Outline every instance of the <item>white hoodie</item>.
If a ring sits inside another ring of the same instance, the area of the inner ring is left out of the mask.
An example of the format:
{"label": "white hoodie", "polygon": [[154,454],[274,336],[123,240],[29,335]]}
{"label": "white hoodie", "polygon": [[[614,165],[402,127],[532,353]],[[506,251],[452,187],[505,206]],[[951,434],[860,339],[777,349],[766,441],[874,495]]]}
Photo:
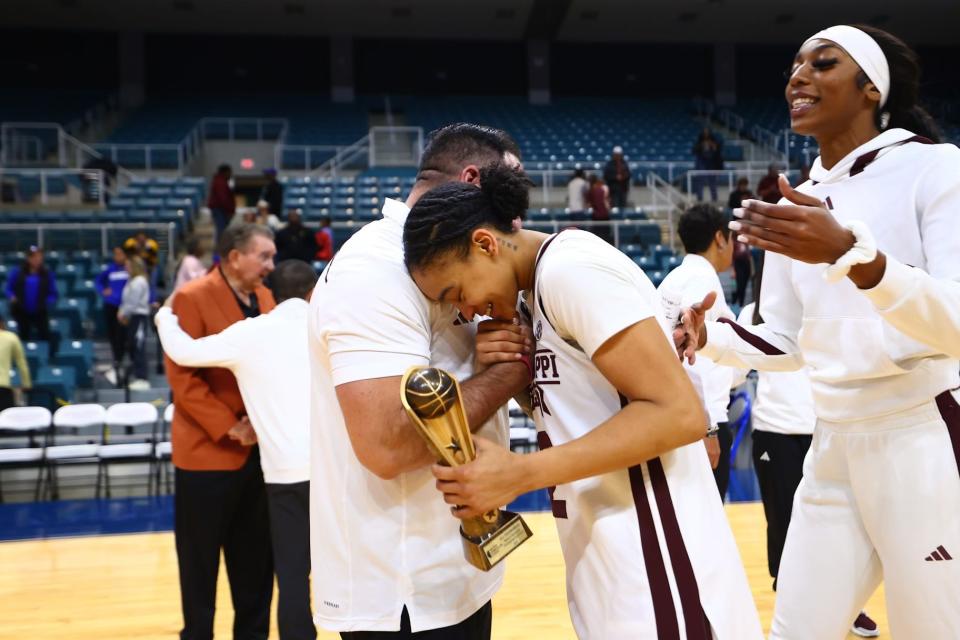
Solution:
{"label": "white hoodie", "polygon": [[[910,141],[914,133],[893,128],[854,150],[828,172],[816,160],[809,180],[797,189],[823,200],[839,221],[860,220],[868,225],[888,260],[882,281],[870,290],[860,290],[848,278],[831,285],[822,278],[826,264],[809,265],[769,252],[765,259],[761,311],[766,323],[749,329],[733,324],[707,322],[708,342],[702,353],[720,364],[778,371],[795,370],[806,364],[810,371],[817,418],[841,422],[884,416],[921,405],[945,390],[960,385],[960,175],[960,149],[949,144],[933,145]],[[858,158],[877,150],[876,158],[859,170]]]}

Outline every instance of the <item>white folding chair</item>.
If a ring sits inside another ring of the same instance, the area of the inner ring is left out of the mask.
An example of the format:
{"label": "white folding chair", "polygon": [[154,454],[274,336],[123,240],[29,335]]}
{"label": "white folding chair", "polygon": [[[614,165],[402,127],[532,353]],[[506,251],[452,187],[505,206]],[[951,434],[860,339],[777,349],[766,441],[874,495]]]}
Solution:
{"label": "white folding chair", "polygon": [[168,494],[172,492],[171,481],[171,474],[167,464],[172,458],[172,443],[170,439],[170,428],[174,417],[175,405],[171,403],[166,406],[163,415],[163,427],[155,448],[155,464],[153,477],[157,495],[163,486]]}
{"label": "white folding chair", "polygon": [[[13,407],[0,411],[0,433],[18,438],[27,437],[26,446],[0,447],[0,471],[4,469],[38,467],[38,474],[34,492],[34,501],[38,500],[43,469],[43,446],[36,446],[36,436],[40,435],[46,438],[49,433],[51,425],[51,415],[49,410],[44,407]],[[2,484],[0,484],[0,503],[3,502]]]}
{"label": "white folding chair", "polygon": [[105,410],[100,404],[68,404],[57,409],[53,416],[53,427],[50,440],[44,454],[45,478],[40,487],[41,496],[55,499],[59,499],[59,485],[58,468],[67,465],[97,464],[98,449],[102,441],[105,418]]}
{"label": "white folding chair", "polygon": [[109,498],[111,493],[109,465],[116,463],[149,463],[148,488],[155,461],[154,451],[158,413],[157,409],[153,404],[142,402],[121,403],[110,406],[106,411],[105,423],[108,430],[115,428],[134,428],[147,425],[150,429],[150,437],[141,442],[109,443],[109,437],[105,435],[104,442],[98,449],[99,464],[96,495],[100,498],[101,486],[105,487],[105,496]]}

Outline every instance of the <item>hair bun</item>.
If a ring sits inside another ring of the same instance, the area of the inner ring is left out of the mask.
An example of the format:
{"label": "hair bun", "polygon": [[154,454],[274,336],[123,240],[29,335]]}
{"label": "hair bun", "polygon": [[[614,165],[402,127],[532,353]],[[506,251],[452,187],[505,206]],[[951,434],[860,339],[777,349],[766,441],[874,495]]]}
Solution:
{"label": "hair bun", "polygon": [[524,218],[529,205],[529,189],[534,185],[522,169],[511,167],[501,162],[498,162],[480,169],[480,188],[489,201],[498,221],[508,227],[515,218]]}

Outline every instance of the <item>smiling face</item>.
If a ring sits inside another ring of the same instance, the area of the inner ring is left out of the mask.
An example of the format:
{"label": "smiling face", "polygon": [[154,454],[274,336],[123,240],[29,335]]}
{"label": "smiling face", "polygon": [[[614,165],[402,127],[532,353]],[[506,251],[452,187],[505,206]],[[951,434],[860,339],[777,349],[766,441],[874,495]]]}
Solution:
{"label": "smiling face", "polygon": [[518,292],[517,277],[512,264],[503,257],[496,237],[488,229],[477,229],[473,233],[469,254],[465,258],[457,251],[451,251],[438,257],[430,263],[412,270],[411,274],[419,289],[432,301],[453,304],[466,319],[471,320],[478,314],[508,321],[514,318]]}
{"label": "smiling face", "polygon": [[836,135],[848,129],[854,121],[864,118],[871,120],[880,98],[879,92],[869,80],[864,87],[860,87],[857,79],[861,72],[860,68],[847,53],[833,42],[821,39],[814,39],[804,44],[795,57],[785,91],[793,131],[799,134],[817,137]]}

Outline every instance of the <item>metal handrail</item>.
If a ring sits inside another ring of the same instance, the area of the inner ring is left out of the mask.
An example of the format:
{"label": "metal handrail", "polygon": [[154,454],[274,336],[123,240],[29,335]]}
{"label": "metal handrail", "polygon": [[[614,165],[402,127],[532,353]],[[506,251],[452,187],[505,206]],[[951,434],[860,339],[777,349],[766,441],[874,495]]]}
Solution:
{"label": "metal handrail", "polygon": [[101,207],[104,205],[104,195],[105,175],[103,171],[99,169],[13,169],[0,167],[0,179],[8,175],[40,178],[40,186],[41,204],[45,205],[49,204],[49,194],[48,181],[50,177],[77,176],[82,179],[89,179],[94,177],[98,187],[98,200],[97,205]]}
{"label": "metal handrail", "polygon": [[370,135],[369,133],[352,144],[342,148],[330,159],[308,174],[312,176],[336,176],[339,166],[346,164],[364,153],[369,153],[369,145]]}
{"label": "metal handrail", "polygon": [[34,231],[37,235],[34,244],[40,247],[44,246],[44,235],[46,231],[87,231],[100,230],[101,254],[106,256],[111,249],[108,237],[109,231],[129,231],[152,230],[167,234],[168,256],[172,257],[175,253],[176,224],[172,222],[166,223],[150,223],[146,222],[138,223],[130,222],[126,223],[0,223],[0,232],[17,231]]}
{"label": "metal handrail", "polygon": [[[693,194],[693,183],[696,178],[701,177],[715,177],[727,180],[727,188],[732,190],[738,179],[745,177],[749,179],[753,184],[753,179],[759,176],[761,177],[767,174],[768,170],[766,169],[734,169],[710,170],[692,170],[687,172],[685,182],[687,194]],[[793,170],[787,170],[783,172],[792,180],[799,176],[799,171]]]}
{"label": "metal handrail", "polygon": [[175,151],[177,155],[177,171],[181,174],[198,153],[204,142],[210,139],[218,140],[220,138],[207,138],[207,126],[212,123],[226,123],[228,132],[227,140],[234,140],[236,126],[246,123],[255,123],[257,128],[257,141],[264,141],[264,125],[271,123],[281,125],[277,138],[278,144],[282,144],[289,132],[289,119],[282,118],[209,116],[199,119],[182,139],[175,143],[106,143],[96,145],[102,149],[107,150],[113,162],[117,162],[117,149],[135,149],[143,151],[145,170],[152,171],[151,152],[157,150]]}

